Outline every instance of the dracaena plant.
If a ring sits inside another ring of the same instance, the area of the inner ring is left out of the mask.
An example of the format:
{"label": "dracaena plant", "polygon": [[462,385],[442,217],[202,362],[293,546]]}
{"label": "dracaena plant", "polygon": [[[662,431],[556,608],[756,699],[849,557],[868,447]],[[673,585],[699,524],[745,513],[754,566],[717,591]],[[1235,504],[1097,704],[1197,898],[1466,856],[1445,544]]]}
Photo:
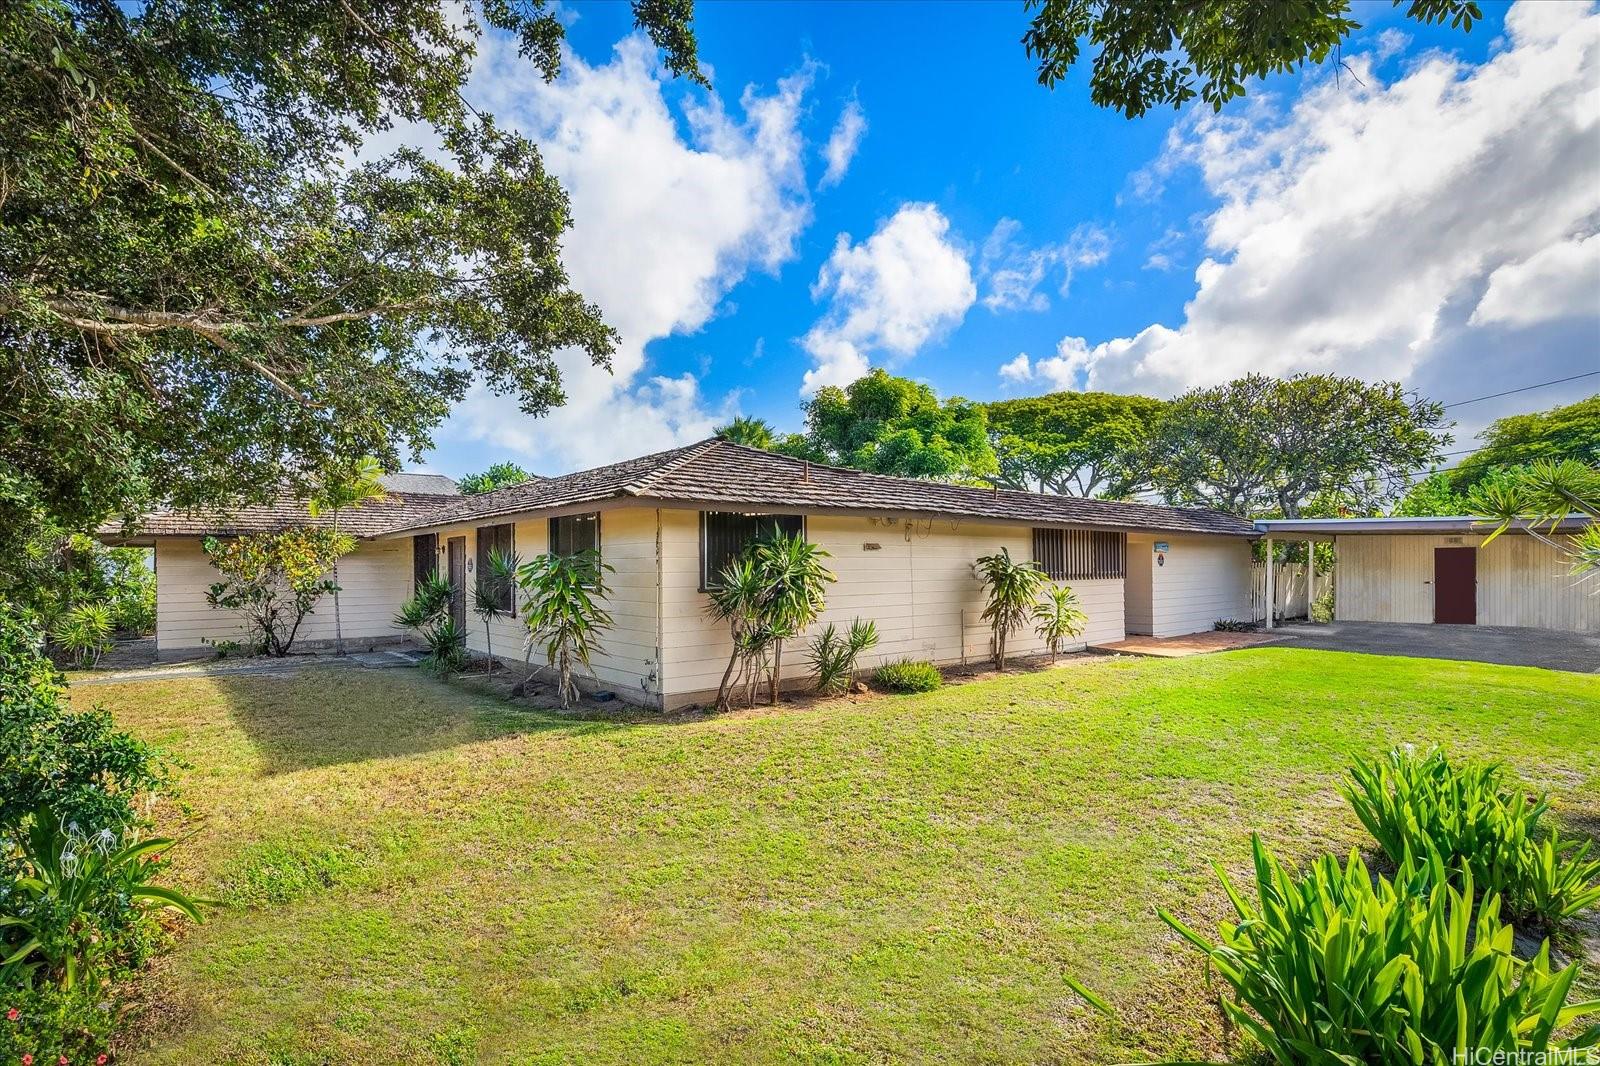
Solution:
{"label": "dracaena plant", "polygon": [[855,618],[846,632],[841,633],[833,623],[826,625],[810,645],[808,656],[817,690],[821,694],[837,695],[848,691],[855,678],[859,656],[877,645],[879,639],[874,621]]}
{"label": "dracaena plant", "polygon": [[528,644],[544,650],[547,663],[558,670],[558,695],[564,708],[578,695],[572,676],[576,665],[592,671],[592,656],[600,650],[600,638],[613,623],[603,604],[608,594],[603,575],[615,569],[601,561],[599,553],[590,548],[571,555],[543,554],[518,568],[517,580],[526,600],[525,617]]}
{"label": "dracaena plant", "polygon": [[1007,548],[1002,547],[999,552],[975,560],[974,571],[985,587],[986,604],[980,618],[990,624],[994,645],[994,662],[997,670],[1005,670],[1008,641],[1011,635],[1022,629],[1033,614],[1041,591],[1049,581],[1049,577],[1030,562],[1013,560]]}
{"label": "dracaena plant", "polygon": [[492,624],[497,618],[510,616],[515,612],[510,592],[515,588],[520,561],[515,554],[496,549],[489,552],[483,572],[479,573],[472,587],[472,610],[484,623],[487,659],[485,672],[492,672],[495,664],[492,640]]}
{"label": "dracaena plant", "polygon": [[1046,644],[1054,661],[1066,639],[1081,635],[1088,620],[1076,595],[1069,586],[1052,584],[1045,589],[1044,599],[1034,606],[1033,613],[1035,632]]}

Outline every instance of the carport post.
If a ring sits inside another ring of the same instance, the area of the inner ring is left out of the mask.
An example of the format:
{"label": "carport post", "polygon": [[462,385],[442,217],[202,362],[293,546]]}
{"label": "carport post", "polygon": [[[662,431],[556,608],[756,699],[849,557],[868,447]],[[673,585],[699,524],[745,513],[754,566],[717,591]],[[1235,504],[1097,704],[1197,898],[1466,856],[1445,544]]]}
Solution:
{"label": "carport post", "polygon": [[1269,630],[1273,628],[1273,620],[1275,601],[1274,544],[1273,538],[1269,535],[1265,540],[1265,555],[1266,559],[1265,582],[1265,627]]}
{"label": "carport post", "polygon": [[1308,559],[1307,564],[1307,623],[1314,622],[1312,606],[1315,600],[1315,585],[1316,577],[1315,554],[1315,541],[1309,537],[1306,542]]}

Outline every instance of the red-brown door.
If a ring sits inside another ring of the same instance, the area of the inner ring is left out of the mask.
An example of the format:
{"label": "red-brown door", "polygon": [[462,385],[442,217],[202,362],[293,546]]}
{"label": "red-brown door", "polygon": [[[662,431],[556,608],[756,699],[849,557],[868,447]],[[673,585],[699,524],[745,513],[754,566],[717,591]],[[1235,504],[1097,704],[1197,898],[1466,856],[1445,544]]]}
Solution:
{"label": "red-brown door", "polygon": [[1434,622],[1449,624],[1476,624],[1476,549],[1471,547],[1441,547],[1435,549],[1434,570]]}

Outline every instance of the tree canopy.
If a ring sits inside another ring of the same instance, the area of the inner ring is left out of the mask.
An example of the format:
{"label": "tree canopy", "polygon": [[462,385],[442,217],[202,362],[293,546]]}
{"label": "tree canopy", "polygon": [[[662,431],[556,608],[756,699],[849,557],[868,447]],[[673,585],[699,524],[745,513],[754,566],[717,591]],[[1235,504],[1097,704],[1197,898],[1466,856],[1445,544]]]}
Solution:
{"label": "tree canopy", "polygon": [[765,420],[760,418],[739,416],[726,424],[715,429],[716,435],[731,442],[749,447],[769,450],[773,450],[779,439],[777,431]]}
{"label": "tree canopy", "polygon": [[533,476],[518,464],[511,461],[502,461],[491,465],[486,471],[467,474],[458,480],[458,486],[463,495],[477,495],[508,486],[523,483]]}
{"label": "tree canopy", "polygon": [[1369,384],[1355,378],[1324,374],[1304,374],[1282,379],[1253,374],[1216,387],[1191,390],[1170,403],[1156,425],[1150,449],[1154,485],[1174,503],[1217,507],[1241,515],[1271,512],[1299,518],[1314,499],[1325,505],[1331,499],[1358,513],[1373,513],[1404,490],[1407,475],[1438,461],[1440,449],[1452,439],[1440,429],[1444,408],[1430,401],[1408,398],[1398,383]]}
{"label": "tree canopy", "polygon": [[[1292,71],[1308,63],[1320,63],[1337,56],[1343,40],[1362,26],[1350,16],[1350,0],[1305,0],[1295,3],[1236,0],[1026,0],[1034,16],[1022,40],[1028,55],[1037,62],[1038,82],[1053,88],[1080,59],[1083,40],[1096,49],[1089,83],[1093,102],[1135,118],[1158,106],[1180,107],[1197,96],[1214,110],[1245,93],[1245,79]],[[1407,17],[1423,24],[1447,22],[1466,32],[1482,15],[1476,0],[1392,0],[1395,8],[1405,3]]]}
{"label": "tree canopy", "polygon": [[1090,497],[1126,498],[1150,484],[1145,448],[1153,425],[1165,405],[1161,401],[1142,396],[1095,392],[1061,392],[996,402],[986,405],[990,437],[1000,468],[995,482],[1003,487]]}
{"label": "tree canopy", "polygon": [[1485,445],[1461,461],[1448,475],[1449,486],[1457,493],[1468,492],[1498,468],[1524,465],[1540,459],[1558,461],[1571,459],[1590,466],[1600,466],[1600,393],[1586,399],[1542,412],[1513,415],[1495,420],[1481,436]]}
{"label": "tree canopy", "polygon": [[778,450],[836,464],[897,476],[972,481],[993,477],[999,470],[989,438],[984,405],[956,397],[941,401],[929,386],[876,369],[844,388],[824,386],[806,406],[806,432],[802,438],[780,441]]}
{"label": "tree canopy", "polygon": [[[462,98],[480,36],[490,28],[515,35],[523,58],[547,80],[557,75],[563,29],[556,6],[543,0],[493,0],[470,10],[436,0],[345,0],[266,5],[238,0],[155,0],[138,6],[80,0],[18,0],[0,13],[0,277],[0,527],[13,531],[49,523],[82,530],[117,512],[135,516],[156,501],[187,507],[264,499],[285,483],[304,489],[332,459],[373,454],[388,468],[430,444],[429,433],[472,382],[513,397],[532,415],[564,402],[554,352],[569,347],[606,366],[617,337],[570,284],[560,261],[560,239],[572,221],[567,198],[532,144]],[[635,19],[665,51],[668,68],[699,80],[688,0],[634,0]],[[371,139],[398,123],[416,123],[436,133],[441,153],[402,147],[382,154]]]}

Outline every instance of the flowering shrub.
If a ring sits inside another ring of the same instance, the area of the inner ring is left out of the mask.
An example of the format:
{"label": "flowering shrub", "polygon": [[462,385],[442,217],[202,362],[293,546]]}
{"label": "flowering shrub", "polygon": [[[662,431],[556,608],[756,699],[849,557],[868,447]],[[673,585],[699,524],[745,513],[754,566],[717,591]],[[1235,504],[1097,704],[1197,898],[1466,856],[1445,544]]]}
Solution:
{"label": "flowering shrub", "polygon": [[222,579],[209,587],[206,600],[212,607],[235,611],[242,615],[253,636],[271,656],[287,656],[302,623],[324,595],[338,590],[328,575],[339,558],[353,550],[355,542],[349,535],[318,527],[301,526],[276,532],[252,534],[226,539],[207,537],[202,546]]}

